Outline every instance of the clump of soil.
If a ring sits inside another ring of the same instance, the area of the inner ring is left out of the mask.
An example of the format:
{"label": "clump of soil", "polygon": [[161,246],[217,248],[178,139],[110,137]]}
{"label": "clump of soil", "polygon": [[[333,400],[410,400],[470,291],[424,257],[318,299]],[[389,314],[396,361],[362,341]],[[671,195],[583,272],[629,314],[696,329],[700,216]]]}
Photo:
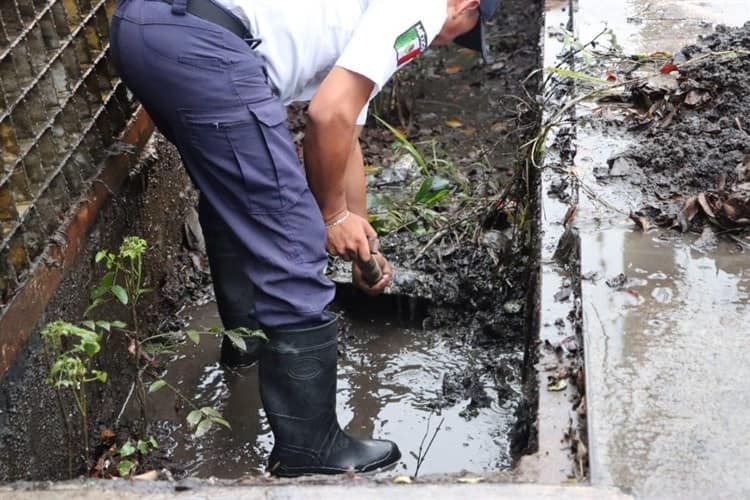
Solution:
{"label": "clump of soil", "polygon": [[[676,78],[674,86],[655,99],[650,111],[660,111],[640,134],[637,146],[626,152],[624,156],[632,158],[643,171],[632,176],[631,181],[640,185],[650,204],[644,211],[663,225],[681,225],[683,229],[699,229],[707,216],[731,226],[749,225],[750,213],[738,213],[737,208],[744,210],[746,205],[728,199],[750,200],[750,191],[743,184],[749,180],[750,150],[750,22],[739,28],[717,27],[716,31],[675,55],[674,62],[679,71],[661,77]],[[693,198],[704,192],[703,199]]]}

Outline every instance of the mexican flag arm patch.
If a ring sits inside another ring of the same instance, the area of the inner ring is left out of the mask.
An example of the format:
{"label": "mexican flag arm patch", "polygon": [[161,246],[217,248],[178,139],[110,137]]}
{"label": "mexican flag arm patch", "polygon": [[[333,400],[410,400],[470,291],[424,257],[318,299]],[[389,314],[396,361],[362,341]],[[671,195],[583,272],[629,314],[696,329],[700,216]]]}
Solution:
{"label": "mexican flag arm patch", "polygon": [[400,66],[408,62],[422,52],[427,49],[427,34],[421,21],[419,21],[396,38],[394,45],[397,59],[397,65]]}

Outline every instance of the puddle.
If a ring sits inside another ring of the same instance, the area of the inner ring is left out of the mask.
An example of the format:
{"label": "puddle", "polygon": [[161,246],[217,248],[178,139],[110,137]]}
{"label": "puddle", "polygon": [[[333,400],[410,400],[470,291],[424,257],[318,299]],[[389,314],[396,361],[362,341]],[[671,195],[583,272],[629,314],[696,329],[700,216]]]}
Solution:
{"label": "puddle", "polygon": [[[486,407],[466,412],[471,399],[449,394],[451,401],[446,401],[443,379],[459,374],[456,384],[463,384],[462,375],[491,362],[521,369],[523,351],[490,356],[488,350],[461,344],[451,332],[422,330],[412,321],[406,326],[390,313],[376,310],[364,314],[348,310],[343,312],[343,332],[340,337],[340,352],[337,407],[340,423],[352,434],[390,439],[398,443],[403,456],[397,468],[388,472],[414,474],[419,446],[430,423],[429,440],[441,419],[445,419],[430,451],[420,469],[420,474],[460,472],[488,473],[509,469],[512,465],[510,437],[521,392],[520,376],[507,376],[502,398],[496,397],[494,377],[484,376],[478,379],[492,402]],[[232,425],[232,430],[219,429],[202,438],[193,438],[183,423],[183,412],[175,414],[174,400],[166,390],[151,396],[152,417],[159,422],[162,446],[166,447],[171,461],[188,475],[199,477],[235,478],[262,473],[274,440],[264,417],[258,392],[257,368],[252,368],[242,375],[226,371],[218,365],[219,343],[212,339],[197,346],[185,343],[169,366],[167,379],[200,406],[209,405],[218,408]],[[190,328],[220,326],[215,303],[186,310],[185,314],[192,317]]]}

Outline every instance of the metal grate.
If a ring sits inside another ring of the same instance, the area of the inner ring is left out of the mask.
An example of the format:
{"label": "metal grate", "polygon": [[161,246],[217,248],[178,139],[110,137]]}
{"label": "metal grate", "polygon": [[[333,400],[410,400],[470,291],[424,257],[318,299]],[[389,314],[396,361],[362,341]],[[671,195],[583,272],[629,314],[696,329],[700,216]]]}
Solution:
{"label": "metal grate", "polygon": [[5,305],[23,283],[50,239],[63,223],[67,215],[82,195],[86,194],[107,153],[133,112],[132,99],[117,77],[108,55],[108,26],[117,0],[0,0],[0,304]]}

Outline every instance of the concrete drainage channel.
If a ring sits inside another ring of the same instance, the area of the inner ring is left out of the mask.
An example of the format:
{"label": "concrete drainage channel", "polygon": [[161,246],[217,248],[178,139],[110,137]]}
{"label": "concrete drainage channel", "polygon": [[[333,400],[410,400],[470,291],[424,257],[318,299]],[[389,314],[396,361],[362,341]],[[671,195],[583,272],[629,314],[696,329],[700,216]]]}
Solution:
{"label": "concrete drainage channel", "polygon": [[[161,393],[149,395],[151,433],[159,446],[142,465],[154,470],[145,475],[162,481],[92,481],[12,484],[0,488],[0,498],[14,498],[26,491],[34,498],[68,496],[169,497],[176,489],[183,497],[453,496],[471,491],[476,495],[511,498],[619,498],[617,490],[510,483],[585,482],[585,459],[568,451],[585,438],[578,421],[570,424],[573,405],[582,401],[574,390],[556,391],[555,410],[536,409],[549,403],[547,372],[538,373],[541,352],[538,340],[538,176],[525,143],[534,138],[540,121],[534,96],[539,93],[544,5],[539,1],[512,0],[504,3],[503,15],[489,36],[499,56],[489,67],[475,64],[475,56],[453,50],[430,54],[388,97],[396,102],[392,120],[405,118],[412,130],[413,144],[432,154],[432,176],[446,178],[465,191],[465,199],[443,210],[462,224],[444,220],[429,231],[396,231],[383,238],[382,248],[397,268],[397,279],[388,295],[374,300],[364,299],[346,285],[347,276],[337,264],[332,267],[334,281],[341,282],[333,309],[341,315],[338,417],[352,434],[381,436],[400,443],[403,460],[394,468],[371,477],[310,478],[290,482],[264,476],[265,461],[273,442],[260,405],[255,367],[242,372],[227,371],[218,364],[218,344],[204,340],[198,347],[186,342],[165,365],[164,378],[196,404],[217,407],[232,425],[197,439],[185,424],[185,409]],[[189,258],[179,261],[186,276],[162,294],[173,301],[174,297],[199,297],[185,301],[154,324],[205,329],[219,325],[215,304],[205,300],[205,258],[194,247]],[[393,176],[415,184],[414,164],[404,171],[386,165],[396,162],[390,151],[394,136],[386,130],[371,132],[363,139],[366,157],[385,166],[370,173],[371,192],[384,193],[374,204],[387,209],[375,212],[384,228],[395,225],[393,215],[406,201],[393,189]],[[21,457],[5,457],[13,463],[20,476],[3,479],[48,479],[20,465]],[[138,415],[132,404],[125,407],[123,422]],[[578,359],[574,354],[561,356],[560,369],[577,369],[561,358]],[[438,216],[424,208],[417,214],[422,219]],[[114,424],[99,421],[96,434]],[[292,114],[292,130],[300,123]]]}

